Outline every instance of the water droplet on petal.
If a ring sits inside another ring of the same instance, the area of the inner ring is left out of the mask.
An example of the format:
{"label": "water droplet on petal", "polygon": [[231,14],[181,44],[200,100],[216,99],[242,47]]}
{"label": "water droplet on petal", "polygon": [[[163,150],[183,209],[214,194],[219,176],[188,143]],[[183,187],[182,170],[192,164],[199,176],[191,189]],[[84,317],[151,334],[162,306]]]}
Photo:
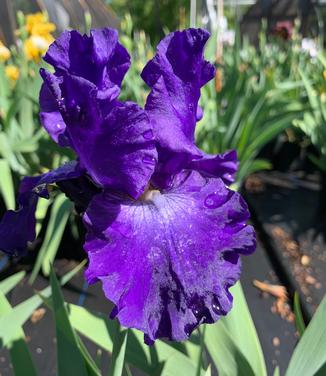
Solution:
{"label": "water droplet on petal", "polygon": [[59,99],[58,99],[57,103],[58,101],[58,106],[60,107],[64,105],[65,101],[65,98],[63,97]]}
{"label": "water droplet on petal", "polygon": [[195,309],[194,308],[193,313],[196,317],[199,316],[199,310],[198,309]]}
{"label": "water droplet on petal", "polygon": [[143,133],[143,137],[147,140],[149,140],[153,138],[153,134],[152,130],[148,130]]}
{"label": "water droplet on petal", "polygon": [[220,303],[214,302],[213,301],[212,307],[213,311],[217,314],[220,315],[221,313],[221,308],[219,304]]}
{"label": "water droplet on petal", "polygon": [[212,300],[212,309],[214,313],[218,315],[222,315],[223,314],[223,310],[221,309],[221,305],[217,297],[215,295]]}
{"label": "water droplet on petal", "polygon": [[196,116],[196,120],[199,121],[203,118],[203,111],[201,107],[199,106],[197,107]]}
{"label": "water droplet on petal", "polygon": [[143,160],[143,162],[147,164],[151,164],[154,165],[155,163],[155,159],[151,156],[147,155],[145,156],[144,156],[142,160]]}
{"label": "water droplet on petal", "polygon": [[219,195],[217,192],[210,194],[206,197],[205,202],[205,206],[213,209],[218,207],[225,203],[225,199],[226,199],[225,195]]}
{"label": "water droplet on petal", "polygon": [[232,180],[232,175],[230,173],[226,173],[228,174],[225,174],[225,178],[230,181]]}

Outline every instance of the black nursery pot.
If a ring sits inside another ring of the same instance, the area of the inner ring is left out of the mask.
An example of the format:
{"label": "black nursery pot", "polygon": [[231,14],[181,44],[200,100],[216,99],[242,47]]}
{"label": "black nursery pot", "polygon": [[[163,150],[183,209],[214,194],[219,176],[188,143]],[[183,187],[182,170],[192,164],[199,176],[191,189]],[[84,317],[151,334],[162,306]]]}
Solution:
{"label": "black nursery pot", "polygon": [[319,231],[323,236],[326,241],[326,173],[322,171],[321,176],[321,188],[319,193],[318,204],[318,210],[316,214],[315,223],[316,229],[319,229]]}

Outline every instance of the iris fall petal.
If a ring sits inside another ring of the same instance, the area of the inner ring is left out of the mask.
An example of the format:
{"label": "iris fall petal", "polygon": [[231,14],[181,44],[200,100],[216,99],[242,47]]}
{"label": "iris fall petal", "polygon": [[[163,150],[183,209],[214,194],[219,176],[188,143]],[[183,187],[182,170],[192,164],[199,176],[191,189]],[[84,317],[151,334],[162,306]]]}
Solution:
{"label": "iris fall petal", "polygon": [[139,329],[145,333],[145,341],[150,342],[162,337],[172,340],[185,340],[200,323],[213,323],[232,308],[232,299],[228,289],[238,280],[240,271],[240,261],[239,254],[249,254],[255,249],[255,240],[252,227],[245,224],[249,215],[246,205],[239,194],[228,189],[221,179],[206,179],[196,172],[185,172],[176,177],[173,188],[161,192],[154,190],[148,191],[142,199],[137,201],[117,197],[105,192],[94,197],[85,215],[84,220],[88,231],[85,246],[90,262],[86,275],[89,282],[102,281],[105,294],[116,306],[115,312],[122,325]]}

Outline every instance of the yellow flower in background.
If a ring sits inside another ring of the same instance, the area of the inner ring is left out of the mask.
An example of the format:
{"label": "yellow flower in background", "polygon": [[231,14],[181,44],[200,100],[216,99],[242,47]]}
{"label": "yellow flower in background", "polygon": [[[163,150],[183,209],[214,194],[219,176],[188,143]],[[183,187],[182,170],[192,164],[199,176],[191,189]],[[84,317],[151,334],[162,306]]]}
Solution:
{"label": "yellow flower in background", "polygon": [[8,60],[10,58],[11,54],[9,49],[0,41],[0,62],[4,62]]}
{"label": "yellow flower in background", "polygon": [[51,43],[54,39],[52,38],[47,39],[41,36],[38,36],[34,35],[30,37],[24,42],[24,49],[26,56],[28,60],[34,60],[35,62],[39,62],[42,56],[44,55],[48,48]]}
{"label": "yellow flower in background", "polygon": [[36,12],[38,13],[27,14],[25,20],[26,18],[26,28],[29,33],[30,33],[33,26],[38,23],[42,23],[47,22],[47,20],[45,16],[42,12]]}
{"label": "yellow flower in background", "polygon": [[323,76],[326,81],[326,70],[323,71]]}
{"label": "yellow flower in background", "polygon": [[55,31],[56,28],[54,24],[49,22],[45,14],[38,12],[40,13],[30,14],[26,16],[26,29],[28,33],[29,37],[25,40],[24,45],[24,49],[26,56],[28,60],[34,60],[35,62],[39,62],[41,58],[47,50],[49,46],[54,40],[51,32]]}
{"label": "yellow flower in background", "polygon": [[46,38],[46,39],[53,36],[50,34],[55,31],[56,27],[53,23],[38,23],[40,24],[35,24],[32,28],[30,34],[33,35],[42,36]]}
{"label": "yellow flower in background", "polygon": [[48,19],[46,15],[40,12],[32,14],[28,14],[26,17],[26,29],[29,34],[32,35],[46,36],[50,33],[54,31],[55,31],[56,27],[53,23],[48,22]]}
{"label": "yellow flower in background", "polygon": [[5,67],[5,73],[8,78],[13,81],[17,81],[19,77],[20,73],[20,72],[17,66],[11,65],[9,65]]}

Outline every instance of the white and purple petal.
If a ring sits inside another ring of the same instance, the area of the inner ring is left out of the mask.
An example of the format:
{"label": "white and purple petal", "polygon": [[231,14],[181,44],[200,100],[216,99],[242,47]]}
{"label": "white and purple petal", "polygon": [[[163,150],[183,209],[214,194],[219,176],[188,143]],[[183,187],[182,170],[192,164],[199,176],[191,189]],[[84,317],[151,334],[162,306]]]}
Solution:
{"label": "white and purple petal", "polygon": [[255,235],[252,227],[245,224],[249,216],[247,207],[240,195],[228,189],[220,178],[204,178],[198,172],[184,172],[177,174],[172,188],[163,191],[149,190],[137,201],[113,195],[105,191],[93,198],[84,217],[87,233],[85,248],[88,253],[90,262],[86,275],[89,282],[102,281],[106,297],[115,304],[114,314],[124,326],[138,329],[144,332],[146,342],[151,343],[160,337],[178,341],[187,339],[193,330],[202,322],[213,323],[232,308],[232,299],[228,289],[239,279],[240,269],[240,254],[249,254],[255,250]]}

